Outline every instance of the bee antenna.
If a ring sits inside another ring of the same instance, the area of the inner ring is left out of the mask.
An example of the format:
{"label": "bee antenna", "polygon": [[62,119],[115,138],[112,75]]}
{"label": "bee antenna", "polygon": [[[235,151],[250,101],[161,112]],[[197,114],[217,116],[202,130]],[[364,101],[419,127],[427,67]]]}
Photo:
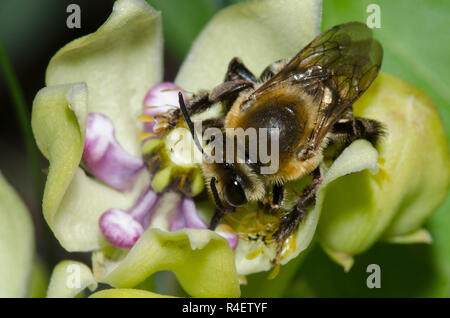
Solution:
{"label": "bee antenna", "polygon": [[215,185],[216,179],[216,177],[212,177],[210,183],[211,190],[216,204],[216,207],[210,222],[209,228],[210,230],[214,230],[217,226],[223,216],[225,215],[223,206],[220,200],[217,189]]}
{"label": "bee antenna", "polygon": [[186,107],[183,96],[181,92],[179,92],[178,95],[179,99],[179,103],[181,111],[190,131],[193,138],[195,144],[205,158],[208,158],[202,147],[201,143],[200,143],[192,121],[191,120]]}

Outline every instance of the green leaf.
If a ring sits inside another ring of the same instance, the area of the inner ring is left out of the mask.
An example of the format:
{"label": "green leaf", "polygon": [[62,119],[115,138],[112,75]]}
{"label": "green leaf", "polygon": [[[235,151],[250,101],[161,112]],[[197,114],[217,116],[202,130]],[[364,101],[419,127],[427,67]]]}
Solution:
{"label": "green leaf", "polygon": [[39,159],[40,159],[38,151],[35,144],[30,124],[30,116],[23,93],[6,51],[4,48],[2,43],[0,41],[0,65],[7,85],[9,89],[12,101],[12,105],[16,114],[17,120],[21,129],[26,151],[28,162],[32,176],[33,188],[34,186],[36,197],[41,198],[43,187],[43,179],[41,171]]}
{"label": "green leaf", "polygon": [[[327,255],[318,246],[310,252],[293,282],[286,290],[285,297],[400,297],[448,297],[448,281],[433,259],[432,246],[428,245],[402,245],[379,243],[366,252],[356,257],[355,262],[350,272],[346,272],[338,265],[331,261]],[[367,267],[370,263],[380,265],[380,276],[381,288],[368,288],[366,284],[367,279],[372,272],[367,272]]]}
{"label": "green leaf", "polygon": [[26,297],[28,290],[34,252],[34,232],[31,218],[25,205],[12,187],[8,183],[0,171],[0,297]]}
{"label": "green leaf", "polygon": [[164,40],[170,53],[173,53],[178,60],[182,61],[186,55],[192,43],[203,28],[213,16],[220,7],[217,2],[205,0],[147,0],[148,3],[157,10],[161,11],[163,26]]}

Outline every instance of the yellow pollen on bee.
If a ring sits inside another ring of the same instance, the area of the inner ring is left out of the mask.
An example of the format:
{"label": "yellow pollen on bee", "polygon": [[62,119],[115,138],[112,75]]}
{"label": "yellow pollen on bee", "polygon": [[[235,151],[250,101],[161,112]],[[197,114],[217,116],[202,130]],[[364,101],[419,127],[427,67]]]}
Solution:
{"label": "yellow pollen on bee", "polygon": [[332,101],[332,94],[330,89],[329,88],[325,88],[324,96],[323,98],[323,102],[326,104],[330,104]]}
{"label": "yellow pollen on bee", "polygon": [[391,179],[389,173],[387,173],[384,169],[380,168],[379,169],[377,176],[381,181],[386,181],[391,182]]}
{"label": "yellow pollen on bee", "polygon": [[169,89],[170,88],[166,89],[160,90],[160,92],[173,92],[171,91],[181,92],[189,94],[194,94],[193,92],[187,91],[183,89],[177,88],[173,88]]}
{"label": "yellow pollen on bee", "polygon": [[178,190],[181,191],[183,188],[186,182],[187,178],[186,174],[185,176],[184,174],[181,178],[180,182],[178,186]]}
{"label": "yellow pollen on bee", "polygon": [[281,258],[285,258],[286,257],[290,254],[296,250],[296,241],[295,234],[293,234],[288,238],[287,238],[283,244],[283,248],[280,254]]}
{"label": "yellow pollen on bee", "polygon": [[156,134],[148,132],[140,132],[137,137],[138,141],[142,141],[148,138],[157,136]]}
{"label": "yellow pollen on bee", "polygon": [[236,232],[230,225],[226,224],[222,224],[224,223],[220,224],[217,227],[218,230],[223,231],[234,233],[236,233]]}
{"label": "yellow pollen on bee", "polygon": [[390,175],[381,167],[385,165],[385,160],[383,157],[379,157],[378,160],[379,172],[378,170],[377,176],[379,181],[386,181],[390,182],[391,180]]}
{"label": "yellow pollen on bee", "polygon": [[267,279],[270,280],[271,280],[277,277],[280,271],[280,267],[281,267],[279,263],[278,263],[274,268],[270,274],[268,275]]}
{"label": "yellow pollen on bee", "polygon": [[144,109],[152,109],[159,108],[162,106],[144,106]]}
{"label": "yellow pollen on bee", "polygon": [[153,122],[155,119],[153,117],[146,115],[140,115],[138,118],[139,121],[144,122]]}
{"label": "yellow pollen on bee", "polygon": [[249,260],[251,260],[255,258],[263,252],[263,247],[260,248],[254,251],[247,254],[246,257]]}

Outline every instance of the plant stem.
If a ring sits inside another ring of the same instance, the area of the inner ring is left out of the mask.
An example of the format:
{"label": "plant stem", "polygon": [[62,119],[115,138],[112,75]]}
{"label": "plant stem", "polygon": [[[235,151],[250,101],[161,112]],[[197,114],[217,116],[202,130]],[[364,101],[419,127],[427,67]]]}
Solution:
{"label": "plant stem", "polygon": [[21,130],[27,158],[32,177],[32,185],[36,195],[37,202],[40,202],[43,189],[43,176],[40,164],[40,156],[34,140],[31,128],[30,114],[27,108],[25,99],[9,58],[0,40],[0,66],[3,72],[4,78],[10,93],[15,114]]}

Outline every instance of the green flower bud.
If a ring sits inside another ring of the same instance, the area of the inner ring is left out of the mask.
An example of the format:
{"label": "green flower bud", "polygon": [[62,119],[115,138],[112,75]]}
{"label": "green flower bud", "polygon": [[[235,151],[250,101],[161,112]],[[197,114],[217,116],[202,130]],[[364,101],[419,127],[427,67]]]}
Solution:
{"label": "green flower bud", "polygon": [[370,88],[354,106],[354,115],[377,120],[384,124],[386,133],[377,146],[379,155],[378,164],[378,173],[372,174],[368,171],[363,171],[340,178],[329,185],[325,197],[321,219],[318,228],[318,235],[321,245],[330,256],[347,269],[351,267],[354,255],[362,253],[379,240],[408,243],[431,241],[429,234],[421,228],[426,220],[444,199],[448,189],[450,162],[446,134],[437,110],[430,99],[419,89],[395,77],[381,73]]}
{"label": "green flower bud", "polygon": [[0,297],[26,297],[29,285],[29,281],[32,268],[34,249],[34,233],[31,218],[25,205],[12,187],[8,183],[0,171]]}

